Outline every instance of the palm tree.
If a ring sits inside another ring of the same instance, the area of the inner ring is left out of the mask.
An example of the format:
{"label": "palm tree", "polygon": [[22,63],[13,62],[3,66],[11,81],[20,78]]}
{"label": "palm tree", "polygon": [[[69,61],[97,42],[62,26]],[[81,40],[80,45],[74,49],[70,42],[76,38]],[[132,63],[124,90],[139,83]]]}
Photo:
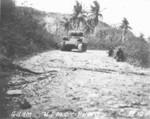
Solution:
{"label": "palm tree", "polygon": [[93,23],[94,27],[98,25],[99,19],[99,17],[103,17],[103,16],[100,10],[100,6],[98,2],[96,1],[93,2],[94,5],[91,5],[91,14],[92,12],[91,16],[93,20]]}
{"label": "palm tree", "polygon": [[75,27],[73,28],[78,30],[80,27],[81,26],[86,24],[86,13],[83,9],[82,4],[77,1],[76,0],[76,5],[74,5],[74,11],[72,16],[71,19],[72,26]]}
{"label": "palm tree", "polygon": [[69,30],[72,29],[71,23],[69,18],[64,17],[62,21],[61,22],[61,26],[62,24],[64,28],[68,35]]}
{"label": "palm tree", "polygon": [[125,39],[127,33],[129,29],[133,29],[129,26],[129,23],[127,19],[125,17],[122,21],[122,23],[120,27],[122,30],[122,38],[121,38],[124,43]]}
{"label": "palm tree", "polygon": [[74,17],[78,17],[78,15],[82,13],[82,5],[83,4],[79,3],[79,1],[76,1],[76,5],[74,5],[74,14],[73,12]]}
{"label": "palm tree", "polygon": [[78,20],[77,25],[78,30],[79,28],[83,29],[83,28],[86,24],[87,20],[86,22],[87,17],[83,11],[80,15],[79,13],[78,19],[77,22]]}
{"label": "palm tree", "polygon": [[87,18],[85,23],[84,32],[88,34],[89,33],[93,32],[94,31],[94,27],[92,25],[92,19],[88,18]]}

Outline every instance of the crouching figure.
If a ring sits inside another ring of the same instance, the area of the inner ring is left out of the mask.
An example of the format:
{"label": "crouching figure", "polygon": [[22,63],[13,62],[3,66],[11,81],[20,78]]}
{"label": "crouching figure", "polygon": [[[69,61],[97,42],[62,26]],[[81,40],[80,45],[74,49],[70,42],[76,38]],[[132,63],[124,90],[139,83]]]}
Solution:
{"label": "crouching figure", "polygon": [[125,61],[125,58],[123,50],[120,48],[119,48],[116,53],[115,59],[118,61]]}
{"label": "crouching figure", "polygon": [[111,47],[108,52],[108,56],[112,57],[114,55],[114,51],[112,47]]}

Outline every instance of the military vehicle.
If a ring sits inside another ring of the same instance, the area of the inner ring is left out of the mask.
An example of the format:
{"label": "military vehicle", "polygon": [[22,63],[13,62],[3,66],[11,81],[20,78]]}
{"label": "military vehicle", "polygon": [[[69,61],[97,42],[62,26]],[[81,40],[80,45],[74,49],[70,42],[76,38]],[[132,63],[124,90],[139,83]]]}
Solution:
{"label": "military vehicle", "polygon": [[77,49],[78,45],[78,41],[79,39],[82,40],[83,47],[83,51],[84,53],[87,49],[87,42],[85,38],[84,39],[84,35],[83,32],[79,31],[71,31],[70,30],[69,35],[68,37],[64,37],[61,45],[61,50],[64,51],[72,51],[73,49]]}

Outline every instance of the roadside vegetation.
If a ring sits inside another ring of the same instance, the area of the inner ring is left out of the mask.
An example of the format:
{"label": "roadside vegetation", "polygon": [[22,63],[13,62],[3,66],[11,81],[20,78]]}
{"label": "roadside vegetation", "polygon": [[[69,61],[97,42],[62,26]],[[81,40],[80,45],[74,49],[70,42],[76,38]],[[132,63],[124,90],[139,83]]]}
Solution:
{"label": "roadside vegetation", "polygon": [[17,58],[21,58],[32,54],[45,51],[45,50],[54,49],[55,45],[54,35],[50,33],[48,33],[44,26],[45,25],[42,21],[42,17],[46,15],[44,12],[42,12],[35,10],[31,8],[16,7],[14,1],[12,0],[1,0],[1,7],[0,28],[0,117],[7,116],[8,114],[7,110],[11,108],[7,106],[9,101],[6,97],[5,95],[8,87],[8,82],[10,78],[12,73],[16,70],[14,66],[12,69],[13,64],[13,60]]}

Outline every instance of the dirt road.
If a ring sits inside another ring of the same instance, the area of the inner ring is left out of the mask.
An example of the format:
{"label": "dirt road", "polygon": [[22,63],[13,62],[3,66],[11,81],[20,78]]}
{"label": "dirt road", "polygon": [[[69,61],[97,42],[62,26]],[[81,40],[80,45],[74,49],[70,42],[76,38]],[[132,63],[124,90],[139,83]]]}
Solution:
{"label": "dirt road", "polygon": [[44,74],[38,75],[27,75],[19,74],[15,75],[12,79],[12,84],[16,85],[15,88],[23,91],[24,97],[32,106],[30,109],[25,110],[21,110],[21,109],[16,112],[31,112],[34,119],[150,119],[150,69],[146,69],[136,68],[126,63],[117,62],[112,58],[108,57],[106,51],[99,51],[91,50],[84,53],[63,52],[55,50],[40,54],[29,59],[24,61],[20,61],[19,64],[27,68],[37,72],[45,72]]}

